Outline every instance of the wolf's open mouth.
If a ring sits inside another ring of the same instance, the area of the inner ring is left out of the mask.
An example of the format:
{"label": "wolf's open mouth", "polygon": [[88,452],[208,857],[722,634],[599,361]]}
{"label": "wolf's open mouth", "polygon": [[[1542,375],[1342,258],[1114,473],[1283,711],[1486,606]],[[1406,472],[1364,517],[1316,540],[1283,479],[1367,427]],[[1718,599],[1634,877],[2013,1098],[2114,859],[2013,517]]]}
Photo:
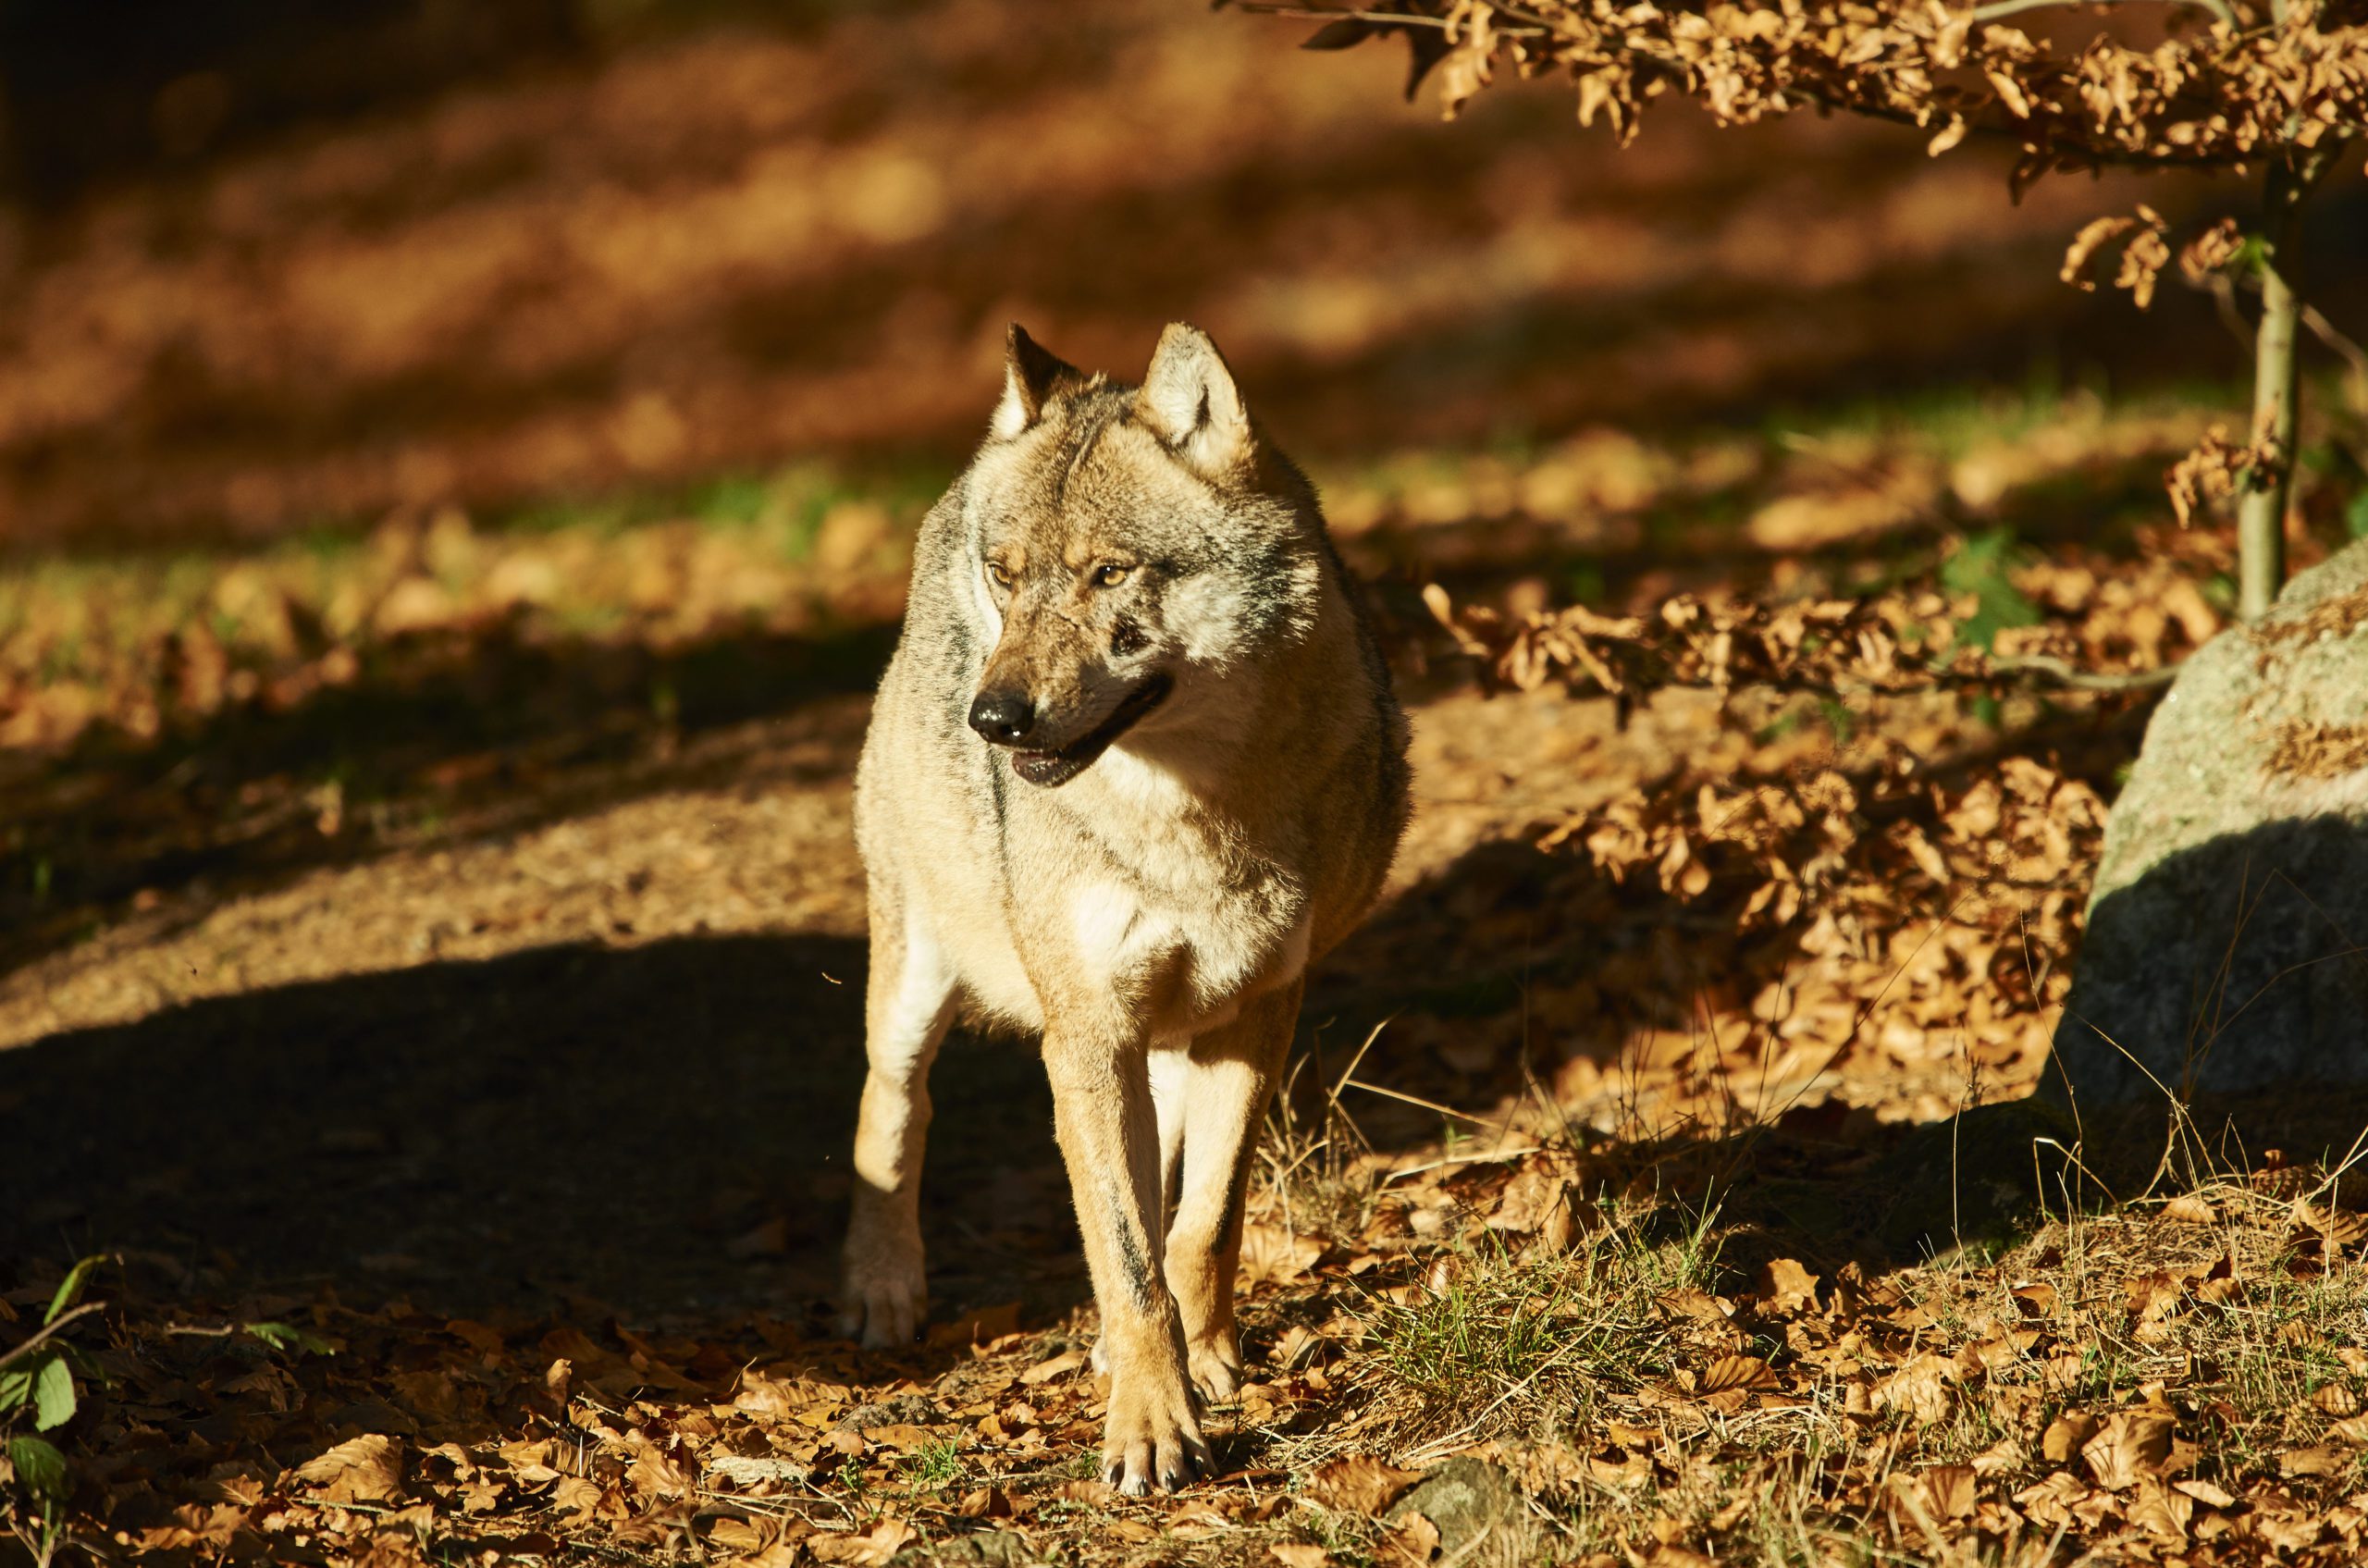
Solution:
{"label": "wolf's open mouth", "polygon": [[1025,781],[1042,787],[1058,787],[1086,769],[1114,742],[1168,696],[1173,683],[1166,673],[1154,674],[1123,698],[1099,726],[1061,750],[1014,749],[1010,755],[1014,772]]}

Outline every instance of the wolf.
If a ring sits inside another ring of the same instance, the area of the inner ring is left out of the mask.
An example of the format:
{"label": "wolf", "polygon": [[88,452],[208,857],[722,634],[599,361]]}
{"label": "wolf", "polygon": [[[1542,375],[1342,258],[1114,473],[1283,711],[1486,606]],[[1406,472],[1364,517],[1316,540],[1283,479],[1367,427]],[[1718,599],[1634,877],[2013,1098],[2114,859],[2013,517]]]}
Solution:
{"label": "wolf", "polygon": [[1254,1140],[1295,1029],[1306,971],[1377,898],[1408,819],[1407,726],[1357,590],[1330,542],[1313,487],[1265,437],[1211,338],[1183,323],[1166,328],[1139,388],[1084,374],[1012,325],[1003,391],[976,457],[920,525],[904,631],[880,690],[856,778],[856,823],[869,885],[868,1070],[859,1108],[841,1327],[873,1347],[910,1340],[925,1312],[919,1192],[932,1057],[956,1016],[1039,1035],[1103,1331],[1094,1358],[1111,1376],[1103,1471],[1125,1493],[1176,1489],[1209,1470],[1198,1401],[1231,1395],[1243,1375],[1233,1296]]}

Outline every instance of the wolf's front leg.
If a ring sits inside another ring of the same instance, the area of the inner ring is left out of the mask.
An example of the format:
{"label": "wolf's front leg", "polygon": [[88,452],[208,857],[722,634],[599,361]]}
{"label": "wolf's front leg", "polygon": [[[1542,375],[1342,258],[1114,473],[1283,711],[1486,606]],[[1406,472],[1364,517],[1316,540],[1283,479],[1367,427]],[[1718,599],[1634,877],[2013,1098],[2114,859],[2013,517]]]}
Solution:
{"label": "wolf's front leg", "polygon": [[1302,986],[1298,980],[1247,1002],[1234,1021],[1194,1041],[1181,1094],[1183,1164],[1175,1218],[1166,1243],[1166,1274],[1179,1308],[1192,1383],[1206,1399],[1227,1399],[1240,1388],[1243,1366],[1234,1300],[1247,1188],[1261,1119],[1272,1094],[1298,1019]]}
{"label": "wolf's front leg", "polygon": [[1103,1327],[1101,1342],[1112,1381],[1103,1454],[1104,1477],[1128,1495],[1178,1488],[1210,1470],[1211,1455],[1199,1429],[1176,1304],[1163,1278],[1161,1262],[1159,1142],[1143,1041],[1117,1039],[1100,1030],[1070,1031],[1055,1018],[1046,1031],[1044,1056],[1054,1093],[1057,1138],[1067,1167]]}
{"label": "wolf's front leg", "polygon": [[855,1185],[845,1252],[840,1331],[875,1348],[913,1340],[926,1314],[925,1265],[918,1215],[919,1177],[931,1109],[927,1076],[955,1011],[955,986],[936,943],[903,919],[896,902],[874,887],[870,969],[867,987],[867,1071],[854,1150]]}

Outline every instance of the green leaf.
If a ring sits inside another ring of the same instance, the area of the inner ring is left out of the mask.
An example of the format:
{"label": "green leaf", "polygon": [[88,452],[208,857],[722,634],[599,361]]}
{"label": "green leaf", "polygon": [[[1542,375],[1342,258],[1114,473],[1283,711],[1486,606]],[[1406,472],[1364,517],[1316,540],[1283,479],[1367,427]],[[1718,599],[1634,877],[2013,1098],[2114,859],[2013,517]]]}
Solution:
{"label": "green leaf", "polygon": [[2041,618],[2037,606],[2014,586],[2008,574],[2019,551],[2011,531],[1999,527],[1966,537],[1939,568],[1942,589],[1953,597],[1972,595],[1976,601],[1974,611],[1956,630],[1962,642],[1990,652],[2000,630],[2036,624]]}
{"label": "green leaf", "polygon": [[7,1456],[19,1484],[37,1500],[46,1503],[63,1502],[68,1491],[68,1467],[64,1455],[53,1445],[38,1438],[19,1436],[7,1440]]}
{"label": "green leaf", "polygon": [[275,1349],[285,1350],[293,1348],[313,1354],[335,1354],[335,1347],[313,1333],[282,1322],[265,1321],[247,1323],[241,1326],[245,1332]]}
{"label": "green leaf", "polygon": [[54,1322],[79,1301],[90,1276],[98,1265],[108,1260],[108,1254],[93,1254],[79,1261],[61,1282],[43,1318],[43,1326]]}
{"label": "green leaf", "polygon": [[0,1412],[7,1411],[26,1402],[31,1397],[32,1386],[32,1375],[29,1369],[21,1368],[0,1373]]}
{"label": "green leaf", "polygon": [[2345,510],[2344,516],[2348,536],[2353,539],[2368,538],[2368,488],[2364,488],[2351,498]]}
{"label": "green leaf", "polygon": [[48,1430],[63,1425],[75,1414],[78,1401],[71,1372],[63,1355],[53,1354],[39,1364],[35,1373],[35,1425],[37,1430]]}

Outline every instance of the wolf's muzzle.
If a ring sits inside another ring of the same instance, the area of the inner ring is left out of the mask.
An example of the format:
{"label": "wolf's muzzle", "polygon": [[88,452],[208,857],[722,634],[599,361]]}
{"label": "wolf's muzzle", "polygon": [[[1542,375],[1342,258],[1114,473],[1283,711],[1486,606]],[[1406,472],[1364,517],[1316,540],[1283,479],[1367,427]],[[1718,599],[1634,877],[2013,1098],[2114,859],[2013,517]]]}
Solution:
{"label": "wolf's muzzle", "polygon": [[[1063,784],[1086,769],[1130,727],[1159,705],[1172,691],[1173,680],[1166,673],[1155,673],[1128,692],[1100,724],[1079,738],[1057,749],[1030,748],[1001,739],[978,723],[978,710],[984,698],[973,705],[972,726],[989,740],[1010,747],[1013,771],[1024,781],[1045,788]],[[1023,737],[1034,728],[1035,716],[1030,710]]]}

